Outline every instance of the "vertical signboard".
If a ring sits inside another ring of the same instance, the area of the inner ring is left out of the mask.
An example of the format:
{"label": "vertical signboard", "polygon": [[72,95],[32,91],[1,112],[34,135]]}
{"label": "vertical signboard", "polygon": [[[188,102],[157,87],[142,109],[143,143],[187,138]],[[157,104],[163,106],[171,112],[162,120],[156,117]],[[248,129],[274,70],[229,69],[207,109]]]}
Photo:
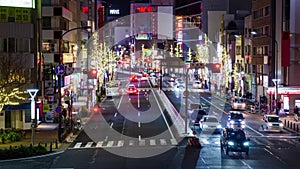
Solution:
{"label": "vertical signboard", "polygon": [[289,31],[283,31],[282,34],[281,39],[282,37],[281,50],[282,48],[281,53],[282,59],[281,64],[283,67],[287,67],[290,66],[290,35]]}

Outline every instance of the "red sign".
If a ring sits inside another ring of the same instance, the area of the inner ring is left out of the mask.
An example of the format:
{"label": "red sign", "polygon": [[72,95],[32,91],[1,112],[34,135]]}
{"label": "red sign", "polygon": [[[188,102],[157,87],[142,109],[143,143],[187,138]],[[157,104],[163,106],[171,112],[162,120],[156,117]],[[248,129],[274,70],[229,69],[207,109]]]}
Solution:
{"label": "red sign", "polygon": [[283,31],[282,34],[281,39],[282,37],[282,41],[281,45],[282,49],[281,51],[282,59],[281,65],[284,67],[286,67],[290,66],[290,35],[289,31]]}
{"label": "red sign", "polygon": [[140,13],[147,12],[152,12],[153,11],[151,6],[141,6],[136,8],[136,12]]}

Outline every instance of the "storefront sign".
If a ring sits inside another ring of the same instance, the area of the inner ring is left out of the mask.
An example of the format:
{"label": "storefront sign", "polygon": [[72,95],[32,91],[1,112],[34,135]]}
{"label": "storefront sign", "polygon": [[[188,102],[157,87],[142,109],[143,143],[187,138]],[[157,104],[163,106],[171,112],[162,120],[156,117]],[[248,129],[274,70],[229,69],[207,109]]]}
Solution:
{"label": "storefront sign", "polygon": [[[295,95],[300,94],[300,88],[278,88],[278,94],[281,95]],[[274,95],[276,91],[276,88],[274,87],[270,88],[268,88],[267,93],[267,94],[272,95]]]}

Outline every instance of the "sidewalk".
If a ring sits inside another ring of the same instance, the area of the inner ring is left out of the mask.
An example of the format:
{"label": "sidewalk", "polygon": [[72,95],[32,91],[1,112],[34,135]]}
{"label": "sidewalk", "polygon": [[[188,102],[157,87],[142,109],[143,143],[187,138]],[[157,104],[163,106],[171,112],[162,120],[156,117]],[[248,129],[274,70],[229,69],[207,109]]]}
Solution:
{"label": "sidewalk", "polygon": [[[58,124],[54,123],[41,123],[35,130],[33,140],[35,145],[41,144],[41,145],[46,147],[49,152],[51,149],[50,147],[52,143],[52,151],[56,152],[65,150],[69,145],[70,144],[65,141],[61,143],[57,142],[58,138],[58,132],[57,130]],[[19,141],[15,142],[9,142],[5,144],[0,143],[0,149],[3,149],[16,146],[21,146],[21,145],[25,146],[29,146],[32,142],[32,130],[26,130],[25,136]],[[67,136],[66,140],[70,138],[71,137],[71,133],[70,136]]]}

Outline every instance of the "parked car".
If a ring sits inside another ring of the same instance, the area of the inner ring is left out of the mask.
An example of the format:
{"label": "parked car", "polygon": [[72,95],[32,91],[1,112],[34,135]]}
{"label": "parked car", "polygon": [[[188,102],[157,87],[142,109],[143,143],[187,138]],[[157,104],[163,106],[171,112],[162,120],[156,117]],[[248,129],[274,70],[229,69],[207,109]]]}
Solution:
{"label": "parked car", "polygon": [[231,150],[231,152],[245,152],[247,156],[248,154],[249,156],[249,143],[250,139],[247,139],[244,131],[239,129],[237,130],[230,128],[224,128],[221,133],[220,142],[221,149],[223,152],[224,148],[227,156]]}
{"label": "parked car", "polygon": [[281,132],[282,132],[284,124],[283,126],[283,124],[278,115],[264,115],[263,120],[262,129],[266,131]]}
{"label": "parked car", "polygon": [[237,110],[246,110],[247,107],[246,100],[242,98],[232,98],[232,109]]}
{"label": "parked car", "polygon": [[204,115],[200,121],[200,127],[202,131],[210,131],[216,133],[220,133],[222,129],[222,127],[219,121],[216,116],[212,115]]}
{"label": "parked car", "polygon": [[239,129],[244,129],[245,127],[245,120],[243,116],[242,112],[238,111],[229,111],[228,113],[227,126],[228,128]]}

